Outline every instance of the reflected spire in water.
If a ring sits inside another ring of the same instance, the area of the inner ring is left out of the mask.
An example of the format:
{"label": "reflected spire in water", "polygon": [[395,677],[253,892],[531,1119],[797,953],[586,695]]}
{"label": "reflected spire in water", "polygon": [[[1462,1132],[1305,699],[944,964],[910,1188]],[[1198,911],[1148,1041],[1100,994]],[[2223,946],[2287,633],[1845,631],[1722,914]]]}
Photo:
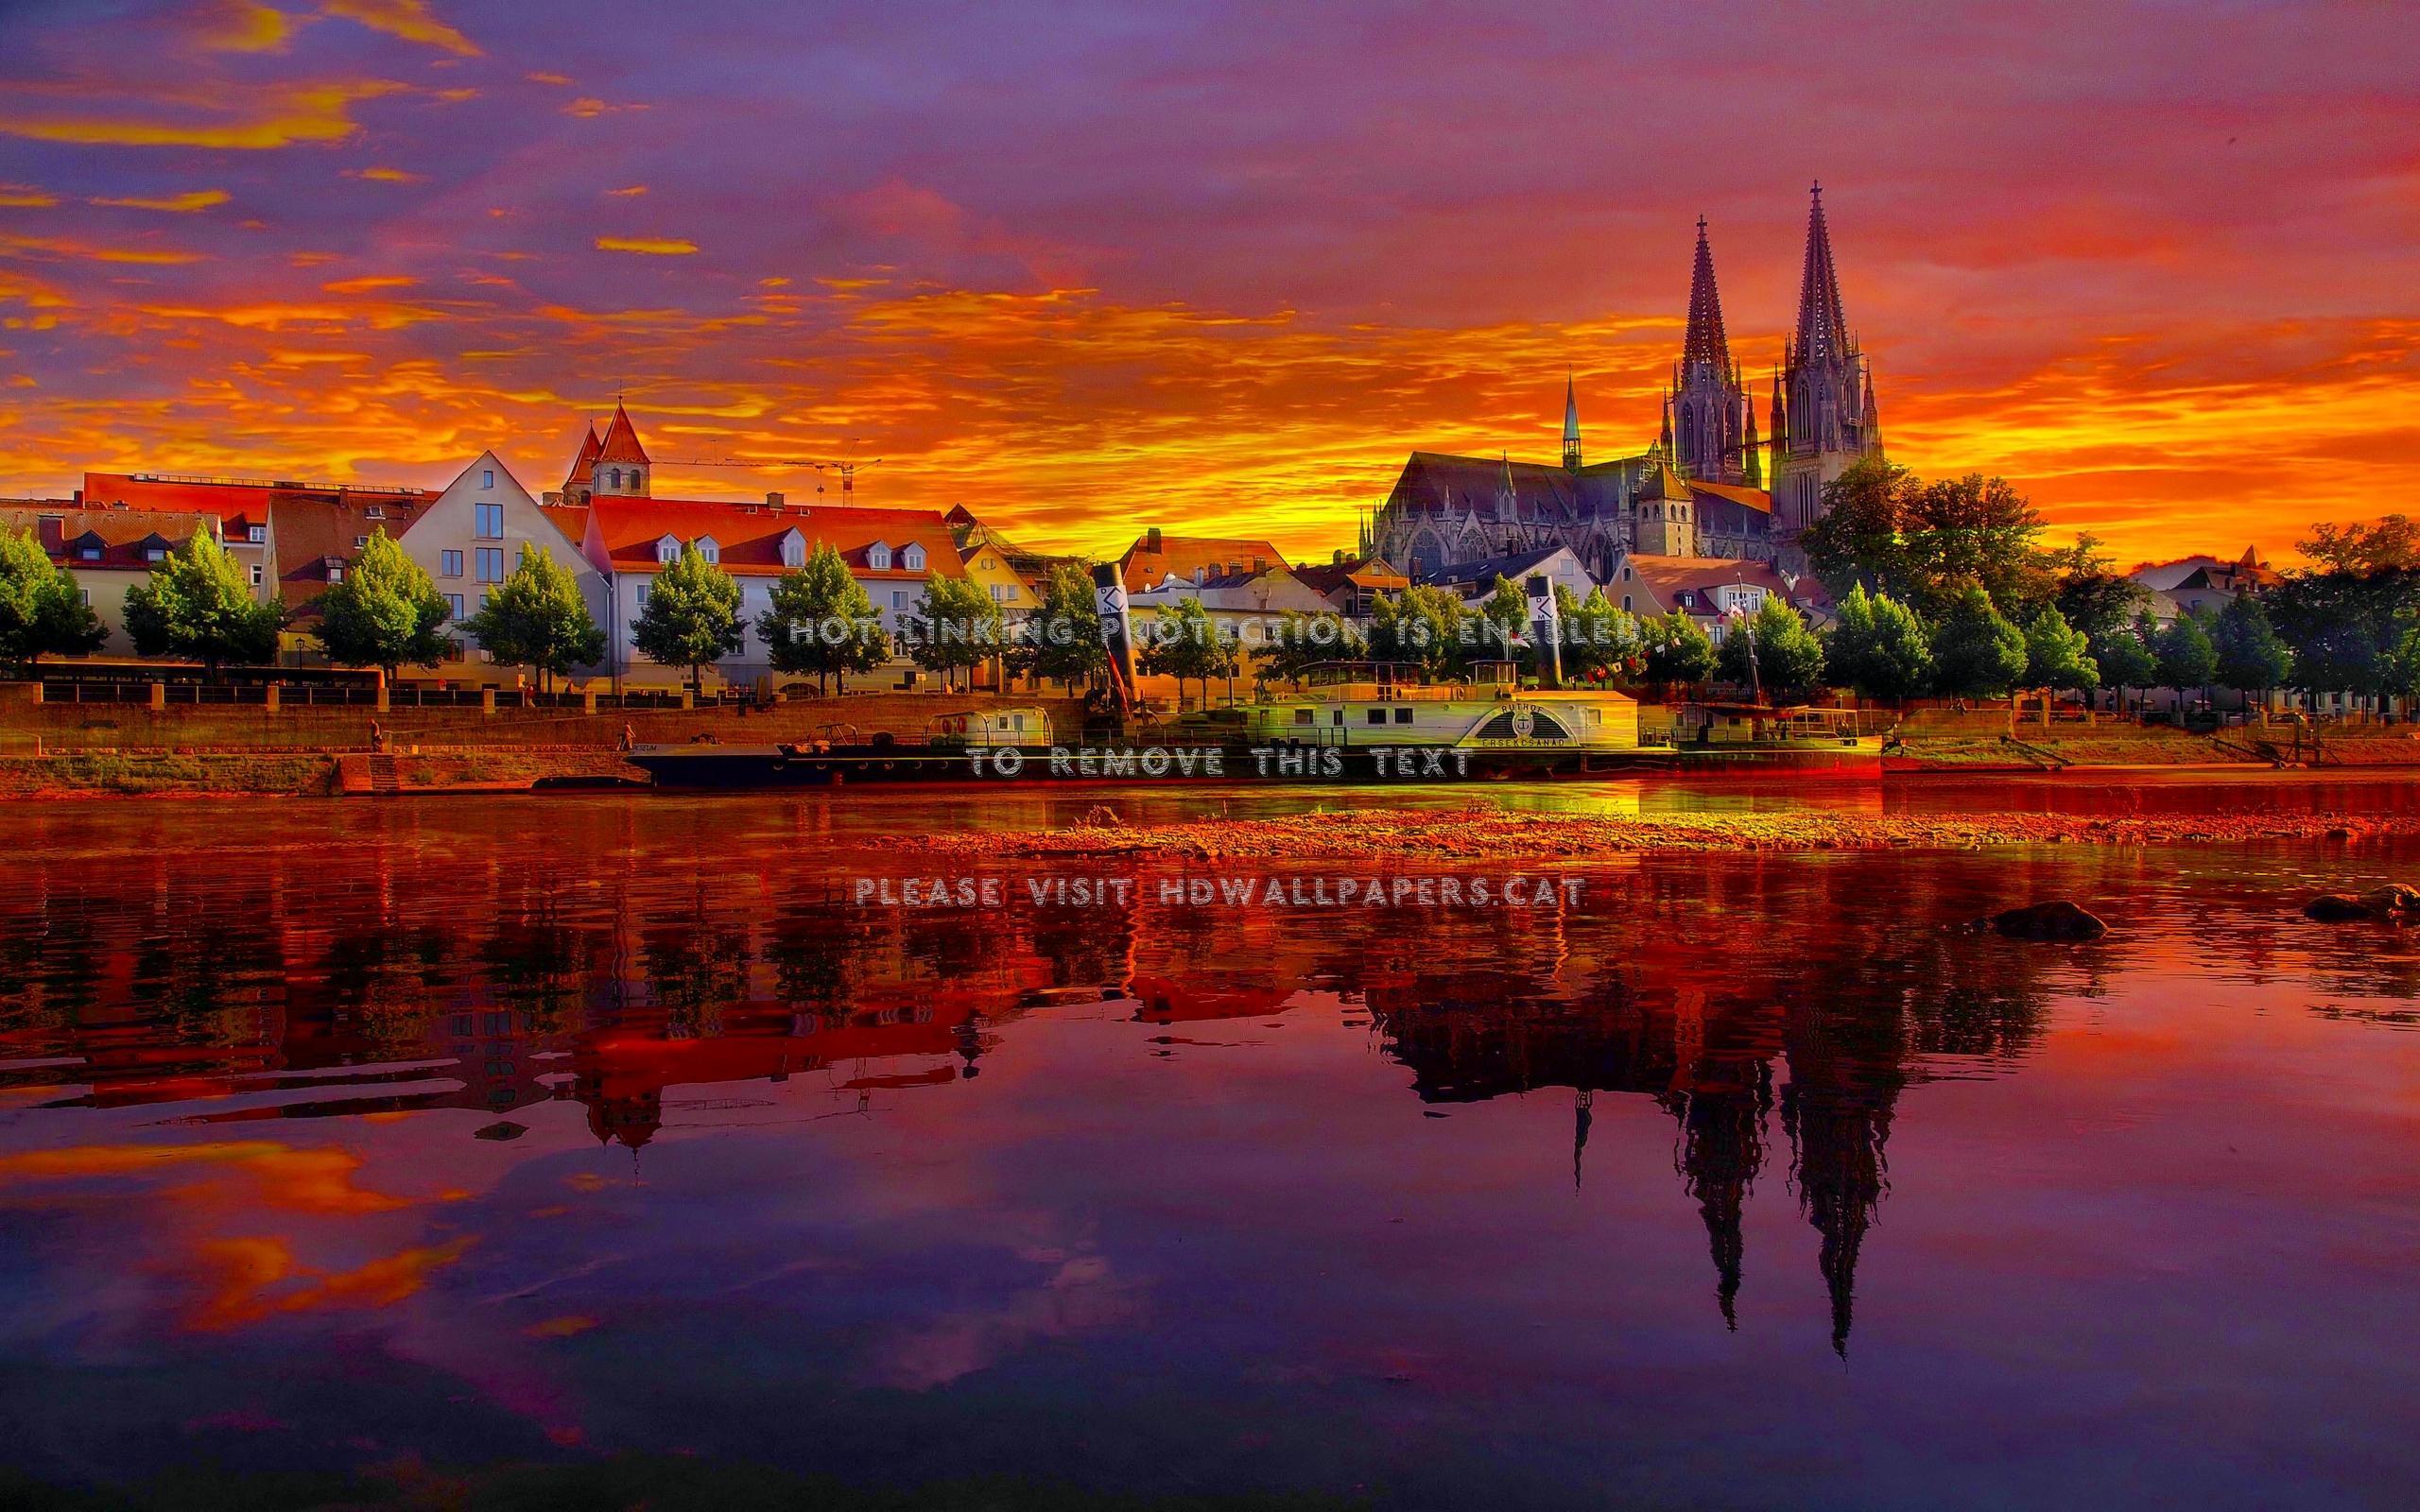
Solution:
{"label": "reflected spire in water", "polygon": [[1582,1162],[1593,1117],[1593,1090],[1582,1088],[1575,1092],[1574,1138],[1572,1164],[1574,1192],[1580,1192],[1582,1181]]}

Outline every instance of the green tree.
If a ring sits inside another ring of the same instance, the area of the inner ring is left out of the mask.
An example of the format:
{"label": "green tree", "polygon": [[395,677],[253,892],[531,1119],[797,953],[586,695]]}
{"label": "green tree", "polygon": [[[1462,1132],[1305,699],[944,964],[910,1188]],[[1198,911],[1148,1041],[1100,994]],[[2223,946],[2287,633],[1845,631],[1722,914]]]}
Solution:
{"label": "green tree", "polygon": [[2380,662],[2380,692],[2410,703],[2420,698],[2420,623],[2410,624]]}
{"label": "green tree", "polygon": [[2023,679],[2028,686],[2056,690],[2072,690],[2088,698],[2099,689],[2100,672],[2089,654],[2090,644],[2083,633],[2071,627],[2054,604],[2042,606],[2026,628],[2027,665]]}
{"label": "green tree", "polygon": [[2311,537],[2297,543],[2299,551],[2326,569],[2364,575],[2420,570],[2420,525],[2403,514],[2389,514],[2369,524],[2318,524]]}
{"label": "green tree", "polygon": [[276,660],[279,633],[287,620],[283,603],[254,601],[244,572],[209,533],[198,530],[182,548],[152,567],[147,581],[129,589],[125,605],[126,627],[139,656],[170,657],[201,662],[212,676],[228,662],[266,664]]}
{"label": "green tree", "polygon": [[1980,586],[1996,609],[2006,614],[2028,614],[2056,592],[2055,557],[2039,546],[2042,520],[2027,500],[2003,479],[1974,473],[1925,484],[1901,524],[1902,543],[1910,564],[1908,591],[1920,612],[1944,616],[1967,586]]}
{"label": "green tree", "polygon": [[339,580],[329,585],[318,601],[319,624],[313,632],[331,662],[340,664],[380,667],[391,680],[403,663],[434,668],[449,647],[443,628],[450,609],[428,574],[379,528],[372,535]]}
{"label": "green tree", "polygon": [[107,630],[86,602],[73,574],[51,561],[33,531],[0,531],[0,662],[13,664],[29,673],[39,658],[46,654],[78,655],[97,649],[107,641]]}
{"label": "green tree", "polygon": [[2019,628],[1997,611],[1984,589],[1970,586],[1953,596],[1932,637],[1937,684],[1943,694],[1959,696],[1994,697],[2006,696],[2025,674],[2028,662],[2026,636]]}
{"label": "green tree", "polygon": [[1534,668],[1537,647],[1525,644],[1530,638],[1530,608],[1528,596],[1520,586],[1499,574],[1487,598],[1479,605],[1477,627],[1481,636],[1478,654],[1481,659],[1515,662]]}
{"label": "green tree", "polygon": [[2083,533],[2060,562],[2054,604],[2069,626],[2097,647],[2127,629],[2135,614],[2149,602],[2149,590],[2113,570],[2111,559],[2100,549],[2098,538]]}
{"label": "green tree", "polygon": [[1258,681],[1282,680],[1297,686],[1309,668],[1329,662],[1360,660],[1368,650],[1358,627],[1337,613],[1325,610],[1308,614],[1291,610],[1282,614],[1273,639],[1254,660],[1254,678]]}
{"label": "green tree", "polygon": [[2181,692],[2207,687],[2216,677],[2217,660],[2211,638],[2196,615],[2181,612],[2169,626],[2159,631],[2154,645],[2159,684]]}
{"label": "green tree", "polygon": [[1021,668],[1038,679],[1057,680],[1071,690],[1078,682],[1089,682],[1108,668],[1107,650],[1100,634],[1093,584],[1086,567],[1063,561],[1054,565],[1045,582],[1037,610],[1025,626],[1026,635],[1017,659]]}
{"label": "green tree", "polygon": [[964,576],[931,576],[914,614],[914,625],[907,642],[908,656],[919,666],[941,674],[945,687],[956,688],[958,673],[980,665],[1001,651],[1003,614],[986,588]]}
{"label": "green tree", "polygon": [[693,541],[647,585],[645,602],[631,627],[636,649],[661,665],[687,667],[692,694],[702,693],[702,667],[743,648],[745,631],[739,616],[740,587],[733,577],[701,555]]}
{"label": "green tree", "polygon": [[1852,688],[1861,696],[1900,701],[1928,689],[1934,680],[1931,652],[1925,627],[1913,612],[1886,593],[1869,595],[1861,583],[1842,601],[1825,655],[1830,678]]}
{"label": "green tree", "polygon": [[1398,593],[1374,595],[1369,643],[1372,655],[1380,661],[1419,665],[1433,676],[1461,670],[1477,638],[1469,611],[1458,595],[1433,585],[1415,585]]}
{"label": "green tree", "polygon": [[1714,674],[1717,651],[1711,638],[1685,612],[1677,609],[1666,615],[1642,620],[1642,634],[1645,644],[1645,674],[1648,680],[1668,687],[1700,685]]}
{"label": "green tree", "polygon": [[1561,660],[1566,679],[1595,681],[1637,679],[1645,671],[1645,650],[1639,624],[1634,616],[1611,604],[1600,588],[1594,588],[1584,601],[1576,597],[1567,587],[1558,584],[1554,589],[1562,645]]}
{"label": "green tree", "polygon": [[2226,604],[2218,616],[2212,633],[2218,681],[2248,697],[2256,693],[2262,695],[2285,683],[2292,672],[2292,653],[2272,623],[2263,603],[2249,593],[2240,593]]}
{"label": "green tree", "polygon": [[595,622],[570,571],[554,561],[545,546],[525,547],[511,575],[491,592],[481,608],[462,622],[461,627],[498,662],[528,667],[549,692],[555,679],[601,662],[607,649],[604,632]]}
{"label": "green tree", "polygon": [[1241,662],[1236,642],[1213,620],[1198,596],[1187,596],[1178,601],[1155,620],[1138,660],[1139,670],[1149,675],[1170,677],[1177,681],[1181,702],[1187,679],[1201,681],[1203,703],[1207,704],[1209,681],[1236,674]]}
{"label": "green tree", "polygon": [[1767,593],[1754,615],[1735,620],[1719,647],[1718,668],[1724,679],[1746,687],[1753,683],[1776,704],[1799,698],[1821,683],[1824,669],[1824,653],[1821,642],[1806,625],[1800,614],[1778,594]]}
{"label": "green tree", "polygon": [[1803,535],[1802,543],[1814,575],[1838,596],[1860,586],[1872,592],[1905,593],[1911,567],[1901,539],[1901,524],[1912,514],[1923,485],[1911,470],[1876,455],[1861,458],[1823,488],[1824,513]]}
{"label": "green tree", "polygon": [[2103,685],[2118,690],[2121,697],[2126,690],[2142,690],[2156,684],[2158,666],[2153,645],[2157,634],[2148,610],[2138,610],[2132,624],[2120,625],[2106,635],[2091,642],[2092,653]]}
{"label": "green tree", "polygon": [[786,674],[815,676],[821,694],[836,677],[843,693],[846,674],[870,672],[889,659],[891,644],[869,594],[849,572],[844,560],[831,543],[819,541],[803,565],[784,574],[770,589],[769,608],[755,621],[772,668]]}

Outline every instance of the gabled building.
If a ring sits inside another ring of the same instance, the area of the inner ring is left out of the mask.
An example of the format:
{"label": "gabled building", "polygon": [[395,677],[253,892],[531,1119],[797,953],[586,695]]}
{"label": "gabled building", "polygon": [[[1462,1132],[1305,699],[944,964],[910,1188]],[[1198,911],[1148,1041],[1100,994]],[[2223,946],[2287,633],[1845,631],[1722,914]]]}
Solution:
{"label": "gabled building", "polygon": [[272,512],[281,502],[294,507],[289,515],[298,521],[311,516],[320,505],[366,516],[374,508],[384,517],[406,518],[433,495],[415,488],[256,480],[150,472],[122,473],[87,472],[76,501],[87,507],[216,516],[220,521],[224,547],[244,569],[257,597],[265,601],[278,592],[282,572],[272,538]]}
{"label": "gabled building", "polygon": [[1447,589],[1473,602],[1491,595],[1499,577],[1526,589],[1530,579],[1542,577],[1554,586],[1563,588],[1583,600],[1598,586],[1594,578],[1569,547],[1558,545],[1446,566],[1425,579],[1429,584]]}
{"label": "gabled building", "polygon": [[1380,558],[1367,553],[1352,557],[1338,549],[1329,564],[1296,566],[1293,575],[1325,600],[1333,610],[1348,618],[1366,621],[1374,612],[1377,595],[1399,593],[1411,585],[1409,577]]}
{"label": "gabled building", "polygon": [[1621,558],[1604,591],[1610,603],[1642,618],[1682,611],[1719,643],[1734,618],[1757,613],[1767,597],[1777,595],[1803,613],[1806,612],[1789,582],[1770,561],[1732,558],[1658,557],[1642,554]]}
{"label": "gabled building", "polygon": [[72,501],[33,501],[0,503],[0,533],[32,532],[52,562],[72,572],[84,600],[110,633],[99,655],[131,656],[134,648],[125,630],[124,603],[127,591],[147,580],[152,568],[200,533],[217,540],[223,528],[217,517],[205,512],[79,507]]}
{"label": "gabled building", "polygon": [[349,490],[324,494],[280,490],[268,504],[268,552],[270,582],[288,609],[289,620],[279,640],[281,655],[290,664],[314,664],[323,657],[316,636],[320,598],[330,585],[339,582],[372,535],[382,531],[396,541],[414,525],[433,494],[415,490],[404,494],[359,495]]}
{"label": "gabled building", "polygon": [[[451,619],[456,625],[479,610],[489,593],[518,566],[525,551],[539,546],[572,575],[592,617],[601,627],[608,626],[613,598],[605,576],[585,555],[583,539],[588,511],[583,506],[548,509],[530,495],[492,450],[481,454],[423,508],[407,531],[394,536],[406,554],[429,575],[447,600]],[[475,648],[458,629],[456,636],[468,650]],[[584,675],[605,671],[601,664]]]}
{"label": "gabled building", "polygon": [[636,651],[632,630],[655,576],[690,544],[739,582],[746,636],[742,650],[717,664],[728,680],[743,684],[771,671],[753,621],[769,607],[771,582],[804,563],[819,542],[830,542],[870,596],[886,628],[897,636],[934,576],[966,576],[957,545],[941,512],[924,510],[634,498],[599,492],[590,497],[582,553],[610,585],[610,609],[605,618],[613,675],[643,682],[677,683],[686,670],[659,666]]}
{"label": "gabled building", "polygon": [[1137,538],[1117,559],[1126,586],[1132,593],[1157,588],[1173,580],[1200,582],[1204,574],[1222,576],[1262,573],[1286,564],[1283,553],[1266,540],[1170,535],[1155,525]]}

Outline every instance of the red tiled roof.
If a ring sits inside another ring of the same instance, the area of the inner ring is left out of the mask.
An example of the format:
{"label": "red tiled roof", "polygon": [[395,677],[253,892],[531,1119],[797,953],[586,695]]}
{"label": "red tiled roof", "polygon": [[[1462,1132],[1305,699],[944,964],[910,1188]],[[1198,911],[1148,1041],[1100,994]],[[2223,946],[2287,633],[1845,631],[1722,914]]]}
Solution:
{"label": "red tiled roof", "polygon": [[1189,579],[1199,571],[1219,574],[1233,566],[1249,571],[1255,560],[1271,567],[1287,565],[1284,554],[1265,540],[1163,535],[1157,552],[1150,548],[1150,536],[1139,537],[1119,558],[1123,578],[1130,591],[1150,588],[1165,582],[1170,575]]}
{"label": "red tiled roof", "polygon": [[598,455],[591,460],[612,463],[652,465],[624,407],[618,403],[602,440]]}
{"label": "red tiled roof", "polygon": [[[33,506],[0,507],[0,532],[33,530],[53,561],[69,568],[147,571],[151,564],[150,551],[172,552],[183,546],[198,532],[214,533],[220,524],[215,513]],[[97,559],[83,555],[87,546],[100,551]]]}
{"label": "red tiled roof", "polygon": [[272,504],[285,498],[337,502],[423,505],[437,496],[434,491],[420,489],[347,486],[199,477],[148,473],[85,472],[82,499],[87,507],[123,504],[127,508],[216,514],[228,538],[240,543],[251,525],[266,525]]}
{"label": "red tiled roof", "polygon": [[1762,490],[1689,478],[1681,481],[1692,494],[1705,494],[1730,501],[1770,515],[1772,507],[1770,493]]}
{"label": "red tiled roof", "polygon": [[1398,592],[1410,586],[1409,577],[1394,570],[1381,559],[1367,558],[1298,567],[1293,570],[1297,578],[1322,595],[1332,594],[1347,583],[1365,590],[1387,592]]}
{"label": "red tiled roof", "polygon": [[1737,585],[1760,588],[1789,598],[1789,585],[1770,563],[1750,559],[1631,556],[1627,561],[1638,579],[1645,582],[1661,601],[1670,608],[1678,593],[1698,593],[1720,587]]}
{"label": "red tiled roof", "polygon": [[[684,544],[709,536],[717,542],[722,568],[733,576],[777,576],[786,571],[780,551],[784,538],[795,528],[808,543],[830,542],[857,576],[915,580],[931,576],[963,576],[963,569],[946,520],[940,511],[851,507],[782,507],[721,501],[648,499],[597,496],[590,506],[610,560],[616,570],[647,570],[657,565],[657,542],[667,534]],[[924,572],[898,567],[897,554],[912,543],[923,547],[927,561]],[[877,571],[867,566],[867,549],[879,542],[892,549],[893,567]]]}
{"label": "red tiled roof", "polygon": [[361,548],[357,542],[382,529],[391,539],[399,539],[418,517],[417,501],[280,496],[273,505],[270,529],[280,588],[288,604],[306,610],[327,586],[330,564],[350,565]]}

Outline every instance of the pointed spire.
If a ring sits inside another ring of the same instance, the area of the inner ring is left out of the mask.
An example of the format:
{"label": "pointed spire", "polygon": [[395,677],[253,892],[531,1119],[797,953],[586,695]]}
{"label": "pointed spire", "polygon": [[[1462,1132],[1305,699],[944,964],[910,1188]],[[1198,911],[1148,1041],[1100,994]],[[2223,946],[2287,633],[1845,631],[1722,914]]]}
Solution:
{"label": "pointed spire", "polygon": [[1802,363],[1837,358],[1846,353],[1849,342],[1819,183],[1813,185],[1797,324],[1791,360]]}
{"label": "pointed spire", "polygon": [[1764,488],[1761,450],[1752,404],[1743,399],[1742,407],[1745,413],[1745,434],[1743,447],[1742,466],[1747,486],[1753,489]]}
{"label": "pointed spire", "polygon": [[1663,460],[1669,462],[1673,455],[1672,402],[1668,394],[1664,401],[1661,431],[1656,455]]}
{"label": "pointed spire", "polygon": [[604,437],[597,460],[610,463],[652,465],[622,404],[618,402]]}
{"label": "pointed spire", "polygon": [[1860,411],[1863,443],[1867,451],[1878,454],[1882,449],[1882,434],[1877,403],[1873,384],[1871,365],[1864,365],[1862,396]]}
{"label": "pointed spire", "polygon": [[1711,364],[1718,372],[1728,372],[1731,363],[1704,217],[1699,219],[1683,361],[1684,369],[1700,361]]}
{"label": "pointed spire", "polygon": [[566,490],[588,487],[593,466],[599,458],[601,452],[600,440],[592,421],[583,427],[583,440],[567,472],[564,487]]}
{"label": "pointed spire", "polygon": [[1576,404],[1576,389],[1574,378],[1567,373],[1565,408],[1563,435],[1563,466],[1567,470],[1577,471],[1582,465],[1582,441]]}

